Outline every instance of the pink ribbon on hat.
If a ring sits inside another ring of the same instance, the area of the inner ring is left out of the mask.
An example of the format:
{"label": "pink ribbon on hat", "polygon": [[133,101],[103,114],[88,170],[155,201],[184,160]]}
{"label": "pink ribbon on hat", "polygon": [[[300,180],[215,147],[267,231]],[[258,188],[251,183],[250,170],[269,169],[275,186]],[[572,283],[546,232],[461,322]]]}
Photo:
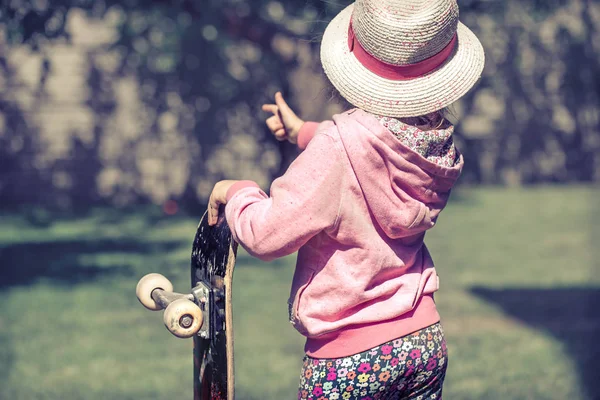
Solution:
{"label": "pink ribbon on hat", "polygon": [[409,80],[421,77],[434,70],[445,62],[449,58],[453,51],[457,40],[457,34],[455,34],[449,43],[437,54],[429,58],[417,63],[405,65],[395,65],[387,63],[376,58],[367,52],[356,38],[352,25],[352,21],[350,21],[348,33],[348,48],[362,65],[370,71],[383,78],[396,81]]}

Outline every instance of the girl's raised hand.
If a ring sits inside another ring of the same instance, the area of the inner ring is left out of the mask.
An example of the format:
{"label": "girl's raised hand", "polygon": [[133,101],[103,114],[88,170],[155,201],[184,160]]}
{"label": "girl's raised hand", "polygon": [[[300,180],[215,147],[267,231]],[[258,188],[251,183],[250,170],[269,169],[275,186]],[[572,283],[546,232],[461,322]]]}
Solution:
{"label": "girl's raised hand", "polygon": [[278,141],[287,140],[295,145],[297,143],[298,133],[304,122],[303,120],[298,117],[285,101],[281,93],[277,92],[275,95],[275,104],[265,104],[261,107],[263,111],[272,113],[273,115],[266,119],[266,124]]}

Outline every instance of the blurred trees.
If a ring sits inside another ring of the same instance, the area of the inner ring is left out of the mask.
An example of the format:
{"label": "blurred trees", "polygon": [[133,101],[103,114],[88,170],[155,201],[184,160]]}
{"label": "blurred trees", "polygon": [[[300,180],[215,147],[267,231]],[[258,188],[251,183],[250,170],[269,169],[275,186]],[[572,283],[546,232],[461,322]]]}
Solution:
{"label": "blurred trees", "polygon": [[[275,142],[264,129],[260,105],[281,89],[305,118],[324,119],[340,108],[327,101],[326,83],[318,65],[319,38],[329,20],[348,3],[312,0],[270,1],[266,0],[178,1],[7,0],[1,8],[0,67],[0,204],[40,203],[53,206],[72,207],[106,202],[125,204],[147,201],[161,203],[172,197],[192,206],[205,199],[215,181],[224,178],[256,179],[265,189],[295,155],[294,147]],[[467,160],[463,182],[512,184],[598,180],[600,172],[598,120],[599,104],[600,5],[586,0],[466,1],[460,1],[461,19],[479,35],[487,51],[486,69],[480,86],[454,108],[459,119],[458,140]]]}
{"label": "blurred trees", "polygon": [[466,171],[473,181],[514,184],[551,182],[597,181],[600,177],[600,137],[599,130],[600,114],[600,3],[586,0],[529,1],[469,2],[462,20],[478,33],[486,49],[486,67],[481,84],[463,103],[466,115],[460,130],[466,135],[464,149],[467,160],[479,160]]}
{"label": "blurred trees", "polygon": [[[18,149],[18,158],[26,160],[24,169],[2,164],[11,173],[0,176],[5,188],[0,194],[3,203],[43,201],[65,206],[107,199],[123,204],[147,199],[160,203],[170,197],[182,198],[191,203],[207,195],[215,180],[228,176],[241,176],[254,179],[266,186],[273,176],[282,170],[293,155],[292,146],[278,145],[265,134],[262,121],[256,118],[260,105],[272,97],[276,90],[288,91],[288,77],[298,62],[294,42],[298,37],[310,35],[316,20],[327,17],[329,7],[326,3],[298,1],[286,4],[264,1],[178,1],[172,2],[120,1],[17,1],[9,1],[2,11],[4,35],[2,98],[9,106],[2,109],[5,121],[2,137],[14,141],[15,127],[10,124],[16,111],[35,124],[74,127],[75,132],[37,135],[31,128],[26,135],[38,148]],[[33,74],[40,78],[29,84],[26,102],[13,91],[24,87],[16,75],[22,69],[12,56],[24,46],[37,54],[36,67],[22,78],[29,80]],[[33,187],[29,191],[15,192],[7,183],[23,176],[24,170],[36,170],[39,180],[46,180],[51,190],[40,196]],[[71,96],[62,95],[73,82],[68,78],[80,79],[79,89],[71,88]],[[85,119],[78,125],[63,120]],[[68,114],[59,121],[56,112]],[[51,79],[61,82],[49,88]],[[49,103],[59,110],[47,111]],[[62,73],[64,80],[53,79]],[[75,55],[68,47],[77,48]]]}

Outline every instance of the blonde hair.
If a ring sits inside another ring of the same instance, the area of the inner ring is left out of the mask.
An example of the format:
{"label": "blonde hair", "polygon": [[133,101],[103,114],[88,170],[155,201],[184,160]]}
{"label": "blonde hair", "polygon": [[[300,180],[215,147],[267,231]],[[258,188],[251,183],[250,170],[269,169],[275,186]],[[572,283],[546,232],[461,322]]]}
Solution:
{"label": "blonde hair", "polygon": [[451,114],[448,108],[444,108],[425,115],[413,117],[409,117],[397,118],[402,122],[408,125],[414,126],[424,131],[440,129],[441,128],[446,128],[451,124],[446,117]]}

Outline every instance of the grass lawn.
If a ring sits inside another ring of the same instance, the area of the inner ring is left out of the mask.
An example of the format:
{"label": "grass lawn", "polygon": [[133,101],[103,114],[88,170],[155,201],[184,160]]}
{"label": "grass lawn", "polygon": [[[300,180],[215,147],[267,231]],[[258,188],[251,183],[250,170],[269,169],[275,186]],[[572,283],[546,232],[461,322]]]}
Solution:
{"label": "grass lawn", "polygon": [[[526,189],[460,189],[426,240],[435,259],[442,287],[436,296],[450,348],[450,361],[444,398],[453,399],[600,399],[600,346],[597,342],[600,331],[600,280],[598,272],[600,211],[597,189],[567,186]],[[188,216],[164,217],[155,210],[132,213],[98,209],[82,219],[0,215],[0,291],[3,301],[0,313],[0,399],[22,400],[47,399],[191,399],[191,341],[174,338],[163,328],[161,314],[147,311],[136,301],[134,290],[138,279],[147,272],[160,272],[170,278],[178,291],[188,289],[189,253],[197,219]],[[234,300],[236,343],[236,387],[239,399],[295,399],[303,342],[287,321],[287,298],[294,262],[294,256],[264,265],[241,252],[235,275]]]}

